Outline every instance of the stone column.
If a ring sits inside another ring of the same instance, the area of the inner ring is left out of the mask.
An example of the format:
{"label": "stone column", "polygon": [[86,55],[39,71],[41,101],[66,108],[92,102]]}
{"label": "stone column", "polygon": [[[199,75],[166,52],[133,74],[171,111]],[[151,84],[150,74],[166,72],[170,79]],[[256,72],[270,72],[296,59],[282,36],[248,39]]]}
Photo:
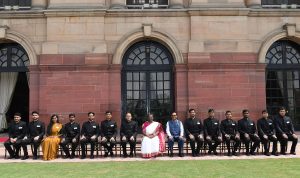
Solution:
{"label": "stone column", "polygon": [[250,8],[261,8],[261,0],[246,0],[245,2],[247,7]]}
{"label": "stone column", "polygon": [[110,3],[110,8],[113,9],[122,9],[126,8],[126,4],[125,0],[111,0]]}
{"label": "stone column", "polygon": [[47,1],[48,0],[32,0],[32,9],[46,9],[48,4]]}
{"label": "stone column", "polygon": [[169,0],[169,7],[172,8],[177,9],[184,8],[184,0]]}

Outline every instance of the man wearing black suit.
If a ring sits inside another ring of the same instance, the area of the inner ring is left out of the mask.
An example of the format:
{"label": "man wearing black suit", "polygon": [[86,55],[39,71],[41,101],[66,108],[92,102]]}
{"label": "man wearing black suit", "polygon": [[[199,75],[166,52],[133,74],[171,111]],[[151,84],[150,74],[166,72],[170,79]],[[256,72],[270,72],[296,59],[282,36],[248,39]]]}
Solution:
{"label": "man wearing black suit", "polygon": [[[69,120],[70,122],[65,124],[63,128],[63,134],[62,139],[60,144],[66,155],[65,158],[69,158],[73,159],[75,156],[75,151],[77,147],[79,142],[80,132],[80,126],[79,124],[75,122],[75,114],[71,113],[70,115],[69,113]],[[71,150],[72,152],[70,156],[69,148],[66,145],[71,144]]]}
{"label": "man wearing black suit", "polygon": [[[21,120],[21,114],[19,113],[15,113],[14,116],[14,121],[11,122],[8,128],[9,139],[4,143],[4,145],[10,156],[8,159],[13,159],[13,158],[17,159],[21,157],[19,157],[20,146],[21,148],[23,138],[26,136],[27,130],[26,123],[22,121]],[[28,157],[28,153],[25,152],[28,150],[24,150],[24,156],[24,157]],[[11,145],[15,148],[15,152],[11,146]]]}
{"label": "man wearing black suit", "polygon": [[[33,144],[33,158],[34,160],[37,159],[37,151],[42,141],[45,134],[45,124],[41,121],[39,119],[39,114],[37,111],[33,111],[32,114],[32,118],[33,120],[29,123],[28,128],[27,138],[22,140],[22,146],[25,151],[23,152],[27,152],[27,145],[29,144]],[[28,157],[29,156],[25,157],[25,156],[22,158],[27,159]]]}

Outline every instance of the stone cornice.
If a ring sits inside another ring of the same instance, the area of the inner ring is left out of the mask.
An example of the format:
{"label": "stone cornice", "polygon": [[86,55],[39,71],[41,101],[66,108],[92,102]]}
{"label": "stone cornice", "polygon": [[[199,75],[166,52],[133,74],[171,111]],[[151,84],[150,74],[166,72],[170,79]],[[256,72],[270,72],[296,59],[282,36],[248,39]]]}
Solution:
{"label": "stone cornice", "polygon": [[104,17],[160,17],[178,17],[201,16],[239,16],[262,17],[300,17],[300,9],[265,9],[261,8],[256,9],[246,8],[224,8],[206,7],[208,8],[200,7],[198,8],[194,7],[193,8],[177,9],[113,9],[75,9],[48,9],[44,10],[38,9],[27,10],[17,11],[0,11],[0,19],[21,18],[34,18],[57,17],[70,17],[74,16],[87,17],[95,17],[99,16]]}

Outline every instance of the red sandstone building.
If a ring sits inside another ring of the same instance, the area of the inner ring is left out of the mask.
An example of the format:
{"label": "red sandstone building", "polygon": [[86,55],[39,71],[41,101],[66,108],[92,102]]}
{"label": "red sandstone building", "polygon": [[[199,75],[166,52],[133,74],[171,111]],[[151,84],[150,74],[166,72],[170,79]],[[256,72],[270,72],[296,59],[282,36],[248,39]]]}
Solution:
{"label": "red sandstone building", "polygon": [[140,124],[144,121],[147,113],[152,112],[158,120],[163,122],[168,119],[171,111],[176,111],[182,120],[186,117],[188,108],[196,108],[200,118],[204,119],[209,108],[216,109],[216,117],[223,119],[225,110],[231,110],[236,119],[240,118],[242,109],[248,108],[253,119],[258,119],[262,109],[267,108],[272,114],[276,114],[276,107],[286,106],[295,122],[299,126],[300,116],[300,16],[299,1],[293,1],[237,0],[229,0],[220,2],[207,0],[131,1],[118,0],[104,1],[58,0],[0,1],[0,37],[1,111],[1,128],[6,128],[6,121],[10,120],[14,112],[21,112],[27,121],[29,113],[34,110],[39,111],[42,120],[48,123],[50,114],[59,113],[63,122],[68,122],[68,113],[75,113],[80,122],[86,120],[88,111],[94,111],[98,122],[104,119],[104,111],[111,110],[119,125],[126,110],[132,112]]}

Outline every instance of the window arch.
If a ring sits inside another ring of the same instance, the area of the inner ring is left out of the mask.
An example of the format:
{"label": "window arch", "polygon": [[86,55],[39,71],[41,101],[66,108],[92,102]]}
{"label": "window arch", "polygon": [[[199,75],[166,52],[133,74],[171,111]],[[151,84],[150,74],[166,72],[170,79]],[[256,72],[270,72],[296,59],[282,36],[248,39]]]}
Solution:
{"label": "window arch", "polygon": [[3,43],[5,44],[0,44],[0,72],[27,72],[28,70],[27,66],[29,66],[30,60],[29,62],[29,58],[26,52],[23,47],[18,44],[13,43],[7,44]]}

